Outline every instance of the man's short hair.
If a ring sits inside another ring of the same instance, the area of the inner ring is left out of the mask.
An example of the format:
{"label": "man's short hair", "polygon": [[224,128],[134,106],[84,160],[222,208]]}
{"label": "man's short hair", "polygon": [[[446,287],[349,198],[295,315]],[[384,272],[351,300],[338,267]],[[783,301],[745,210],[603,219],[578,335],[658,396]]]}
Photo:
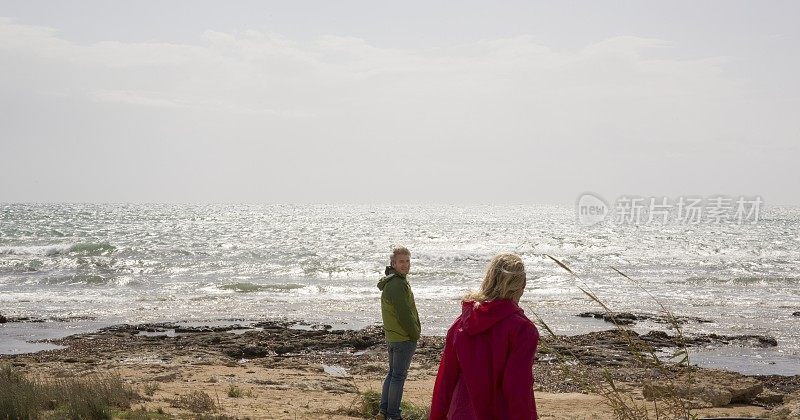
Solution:
{"label": "man's short hair", "polygon": [[396,256],[401,255],[406,255],[410,256],[411,253],[410,253],[409,249],[404,246],[400,245],[398,245],[393,247],[391,256],[390,257],[390,261],[394,263]]}

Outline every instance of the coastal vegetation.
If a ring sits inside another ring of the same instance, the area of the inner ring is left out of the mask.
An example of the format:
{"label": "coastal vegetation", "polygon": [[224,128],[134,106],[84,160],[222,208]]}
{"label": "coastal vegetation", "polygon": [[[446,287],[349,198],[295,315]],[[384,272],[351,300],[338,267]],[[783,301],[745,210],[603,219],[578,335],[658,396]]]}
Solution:
{"label": "coastal vegetation", "polygon": [[50,379],[40,379],[28,377],[20,369],[4,363],[0,368],[0,412],[4,418],[13,419],[63,418],[72,419],[111,419],[114,413],[129,409],[133,403],[139,400],[140,396],[116,374],[93,374],[81,377],[70,377]]}
{"label": "coastal vegetation", "polygon": [[[381,395],[378,391],[368,390],[366,391],[360,391],[354,399],[350,406],[344,409],[340,410],[341,414],[363,418],[373,419],[378,414]],[[430,407],[417,405],[404,400],[401,404],[402,415],[405,420],[427,420],[430,413]]]}

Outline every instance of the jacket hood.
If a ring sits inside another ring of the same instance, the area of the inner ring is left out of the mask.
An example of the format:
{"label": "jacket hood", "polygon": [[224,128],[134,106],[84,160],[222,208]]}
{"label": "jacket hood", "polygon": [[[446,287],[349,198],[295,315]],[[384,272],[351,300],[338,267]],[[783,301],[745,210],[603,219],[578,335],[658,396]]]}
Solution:
{"label": "jacket hood", "polygon": [[383,290],[387,282],[396,276],[405,279],[405,276],[396,271],[393,267],[387,266],[385,269],[385,277],[378,282],[377,287],[381,290]]}
{"label": "jacket hood", "polygon": [[499,300],[485,301],[480,303],[477,307],[474,301],[466,301],[462,303],[462,329],[471,335],[479,334],[489,329],[498,322],[516,313],[524,313],[520,307],[510,299],[497,299]]}

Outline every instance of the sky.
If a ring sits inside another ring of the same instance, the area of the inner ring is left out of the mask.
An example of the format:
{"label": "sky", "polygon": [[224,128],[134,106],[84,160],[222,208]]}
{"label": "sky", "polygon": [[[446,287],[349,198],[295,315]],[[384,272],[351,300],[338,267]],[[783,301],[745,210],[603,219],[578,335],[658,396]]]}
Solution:
{"label": "sky", "polygon": [[571,204],[587,190],[609,199],[624,195],[671,197],[698,195],[761,196],[766,204],[800,205],[800,47],[800,1],[529,1],[388,1],[0,1],[0,202],[486,203]]}

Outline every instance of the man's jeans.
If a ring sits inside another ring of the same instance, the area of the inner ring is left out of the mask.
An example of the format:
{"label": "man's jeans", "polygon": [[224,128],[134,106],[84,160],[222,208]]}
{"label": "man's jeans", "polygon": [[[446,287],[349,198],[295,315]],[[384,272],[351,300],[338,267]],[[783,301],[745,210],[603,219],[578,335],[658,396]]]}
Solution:
{"label": "man's jeans", "polygon": [[417,345],[417,341],[405,341],[401,342],[388,342],[388,352],[389,370],[383,385],[380,404],[379,408],[381,413],[385,413],[387,419],[397,419],[401,418],[400,405],[402,397],[404,384],[411,361]]}

